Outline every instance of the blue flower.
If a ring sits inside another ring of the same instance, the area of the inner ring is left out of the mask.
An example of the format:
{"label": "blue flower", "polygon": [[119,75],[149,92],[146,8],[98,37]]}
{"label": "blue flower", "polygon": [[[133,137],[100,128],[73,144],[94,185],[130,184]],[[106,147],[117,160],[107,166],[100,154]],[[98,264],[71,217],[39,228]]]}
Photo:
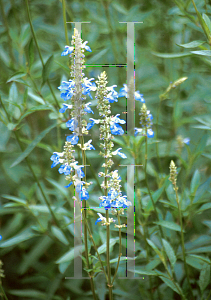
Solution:
{"label": "blue flower", "polygon": [[66,101],[72,98],[74,92],[73,89],[75,86],[75,82],[71,80],[69,80],[69,82],[62,81],[62,85],[57,88],[61,91],[65,91],[61,93],[61,98],[62,98]]}
{"label": "blue flower", "polygon": [[99,213],[96,213],[101,217],[97,219],[95,223],[96,226],[97,224],[97,223],[102,221],[106,218],[104,217]]}
{"label": "blue flower", "polygon": [[111,92],[107,95],[107,101],[108,99],[109,103],[118,102],[117,97],[118,99],[118,94],[114,89],[114,87],[117,87],[117,85],[114,85],[110,87],[107,87],[107,90]]}
{"label": "blue flower", "polygon": [[95,91],[96,89],[96,84],[93,82],[92,84],[90,81],[95,79],[93,78],[89,79],[88,80],[86,76],[83,80],[82,85],[82,94],[85,95],[89,95],[90,98],[93,99],[90,93],[90,91]]}
{"label": "blue flower", "polygon": [[149,138],[153,138],[154,137],[154,133],[152,129],[147,129],[147,137]]}
{"label": "blue flower", "polygon": [[66,122],[66,126],[70,129],[68,130],[74,131],[75,129],[76,127],[77,129],[78,121],[74,118],[71,119],[67,121],[69,122]]}
{"label": "blue flower", "polygon": [[87,190],[86,192],[86,190],[83,186],[81,193],[81,200],[88,200],[89,198],[89,194]]}
{"label": "blue flower", "polygon": [[79,193],[81,192],[81,186],[86,183],[83,181],[81,181],[77,179],[75,184],[76,186],[76,192]]}
{"label": "blue flower", "polygon": [[135,127],[134,129],[136,130],[135,134],[133,135],[137,136],[138,133],[142,133],[143,129],[140,129]]}
{"label": "blue flower", "polygon": [[63,107],[59,110],[60,113],[64,113],[67,109],[72,109],[72,105],[70,105],[63,103]]}
{"label": "blue flower", "polygon": [[78,143],[79,139],[79,137],[73,134],[74,135],[67,136],[66,140],[67,142],[71,142],[72,145],[74,145]]}
{"label": "blue flower", "polygon": [[[119,96],[120,97],[126,97],[127,99],[127,95],[128,89],[126,84],[123,84],[124,87],[120,89]],[[143,97],[143,94],[139,94],[141,93],[139,91],[135,91],[135,100],[139,101],[143,103],[145,103],[145,101]]]}
{"label": "blue flower", "polygon": [[65,49],[61,54],[61,56],[65,56],[69,54],[71,54],[74,49],[74,47],[66,46],[65,45]]}
{"label": "blue flower", "polygon": [[143,94],[139,94],[141,93],[139,91],[135,91],[135,100],[139,101],[143,103],[145,103],[145,99],[143,98]]}
{"label": "blue flower", "polygon": [[116,123],[125,124],[126,122],[127,121],[120,119],[118,116],[121,114],[116,114],[116,116],[114,117],[112,117],[112,122]]}
{"label": "blue flower", "polygon": [[123,158],[127,158],[127,156],[123,153],[122,153],[119,151],[123,148],[119,148],[113,152],[111,153],[114,155],[118,155]]}
{"label": "blue flower", "polygon": [[62,152],[63,153],[53,152],[55,153],[51,156],[50,160],[54,161],[53,162],[53,165],[52,163],[51,168],[55,167],[56,165],[64,161],[62,160],[64,159],[60,159],[61,155],[62,157],[64,153]]}
{"label": "blue flower", "polygon": [[188,145],[190,144],[190,138],[188,137],[186,138],[185,139],[184,137],[183,142]]}
{"label": "blue flower", "polygon": [[66,163],[65,164],[60,166],[59,170],[58,170],[60,174],[64,173],[64,175],[69,175],[71,171],[71,167]]}
{"label": "blue flower", "polygon": [[76,166],[75,169],[77,170],[77,174],[79,178],[83,178],[85,175],[82,169],[80,169],[84,167],[82,166]]}
{"label": "blue flower", "polygon": [[85,45],[89,42],[87,41],[86,41],[82,44],[81,48],[85,48],[87,51],[92,52],[91,48],[88,46]]}
{"label": "blue flower", "polygon": [[111,200],[109,196],[105,197],[107,196],[103,196],[103,200],[100,202],[99,207],[104,207],[106,209],[111,208]]}
{"label": "blue flower", "polygon": [[90,130],[94,125],[95,124],[99,124],[99,121],[101,120],[92,119],[94,118],[89,118],[89,120],[92,120],[90,121],[92,122],[87,124],[87,128],[85,129]]}
{"label": "blue flower", "polygon": [[86,103],[85,106],[84,111],[88,113],[93,113],[94,115],[94,113],[90,107],[88,106],[91,105],[91,102],[88,103]]}
{"label": "blue flower", "polygon": [[114,124],[110,126],[111,133],[115,135],[123,135],[124,133],[124,131],[120,125],[116,123],[114,123]]}
{"label": "blue flower", "polygon": [[64,187],[66,188],[70,187],[73,183],[74,182],[70,182],[69,184]]}

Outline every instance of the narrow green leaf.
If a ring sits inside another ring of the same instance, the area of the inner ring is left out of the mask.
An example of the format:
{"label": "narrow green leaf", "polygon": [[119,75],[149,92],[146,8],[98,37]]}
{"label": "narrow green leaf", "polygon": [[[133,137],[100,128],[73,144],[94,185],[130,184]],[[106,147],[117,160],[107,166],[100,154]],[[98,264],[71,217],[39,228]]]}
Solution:
{"label": "narrow green leaf", "polygon": [[199,185],[200,181],[200,172],[197,170],[196,169],[192,178],[190,188],[191,194],[195,194],[196,191]]}
{"label": "narrow green leaf", "polygon": [[180,287],[177,282],[176,284],[175,282],[175,284],[169,279],[165,277],[161,276],[158,277],[163,280],[165,284],[173,290],[180,295],[182,294],[182,292]]}
{"label": "narrow green leaf", "polygon": [[194,268],[198,270],[201,270],[204,263],[203,261],[195,257],[193,257],[189,255],[186,257],[186,260],[187,264],[188,264]]}
{"label": "narrow green leaf", "polygon": [[199,286],[202,293],[210,282],[210,265],[205,263],[200,273],[199,280]]}
{"label": "narrow green leaf", "polygon": [[191,51],[192,54],[200,55],[207,56],[211,56],[211,50],[200,50],[198,51]]}
{"label": "narrow green leaf", "polygon": [[35,112],[36,111],[48,110],[52,110],[52,107],[48,105],[39,105],[34,107],[33,107],[28,110],[19,118],[18,123],[18,124],[27,116]]}
{"label": "narrow green leaf", "polygon": [[208,16],[204,13],[203,12],[202,16],[204,20],[206,25],[207,25],[208,28],[210,33],[211,33],[211,22]]}
{"label": "narrow green leaf", "polygon": [[128,13],[127,9],[121,4],[117,2],[111,2],[113,7],[115,8],[113,9],[115,9],[120,13],[124,14],[125,15],[129,14]]}
{"label": "narrow green leaf", "polygon": [[22,199],[19,198],[14,196],[8,195],[2,195],[3,198],[14,201],[17,203],[24,205],[28,205],[27,204],[26,200]]}
{"label": "narrow green leaf", "polygon": [[16,81],[16,79],[21,78],[27,75],[26,73],[22,72],[17,72],[13,74],[11,78],[6,82],[8,83],[14,81]]}
{"label": "narrow green leaf", "polygon": [[160,53],[154,52],[152,51],[151,53],[156,56],[158,57],[165,58],[177,58],[184,57],[192,55],[190,52],[173,53]]}
{"label": "narrow green leaf", "polygon": [[9,293],[11,294],[22,298],[22,297],[26,298],[41,299],[46,299],[46,294],[37,290],[27,289],[23,290],[17,289],[19,290],[10,290]]}
{"label": "narrow green leaf", "polygon": [[42,98],[35,95],[31,92],[28,92],[28,96],[29,96],[34,100],[39,103],[43,105],[45,105],[45,103],[43,99]]}
{"label": "narrow green leaf", "polygon": [[45,135],[49,132],[55,127],[56,127],[57,124],[55,122],[54,124],[50,126],[39,134],[26,149],[15,161],[10,167],[11,168],[17,165],[22,161],[29,155],[39,142],[43,139]]}
{"label": "narrow green leaf", "polygon": [[[110,239],[109,248],[111,252],[113,247],[114,246],[119,238],[119,237],[115,238]],[[107,246],[106,247],[107,243],[105,243],[98,248],[98,253],[101,254],[106,252]]]}
{"label": "narrow green leaf", "polygon": [[199,214],[208,209],[211,209],[211,203],[207,203],[203,205],[202,205],[199,210],[196,211],[195,214]]}
{"label": "narrow green leaf", "polygon": [[23,231],[15,236],[5,241],[1,242],[0,243],[0,248],[4,248],[12,246],[14,246],[20,243],[36,236],[38,235],[33,232],[32,232],[30,228],[27,228],[27,229]]}
{"label": "narrow green leaf", "polygon": [[197,40],[184,44],[176,44],[179,46],[185,48],[195,48],[205,43],[205,41]]}
{"label": "narrow green leaf", "polygon": [[[155,224],[160,225],[166,228],[176,231],[181,231],[181,229],[180,225],[177,224],[173,222],[162,220],[163,221],[152,222]],[[183,232],[185,232],[184,229]]]}
{"label": "narrow green leaf", "polygon": [[[144,275],[154,276],[158,276],[157,272],[155,271],[150,271],[138,269],[139,270],[135,269],[134,273]],[[131,271],[133,271],[132,269]]]}
{"label": "narrow green leaf", "polygon": [[197,8],[195,4],[194,0],[192,0],[192,2],[196,11],[199,21],[205,34],[207,38],[208,40],[209,38],[209,30],[206,24],[201,15],[197,9]]}
{"label": "narrow green leaf", "polygon": [[44,85],[46,81],[47,81],[52,67],[53,61],[53,55],[51,55],[48,59],[44,65],[42,75],[43,82],[42,84]]}
{"label": "narrow green leaf", "polygon": [[51,178],[46,178],[46,180],[59,190],[61,194],[62,194],[66,197],[68,197],[68,189],[62,186],[56,181]]}
{"label": "narrow green leaf", "polygon": [[66,245],[70,244],[68,242],[68,241],[62,231],[58,227],[54,226],[52,226],[51,229],[52,232],[55,237],[59,240]]}
{"label": "narrow green leaf", "polygon": [[85,249],[85,246],[84,245],[80,245],[75,247],[74,247],[63,255],[63,256],[56,261],[56,264],[60,264],[65,262],[69,262],[74,259],[74,253],[78,254],[78,256],[81,252],[81,256]]}
{"label": "narrow green leaf", "polygon": [[174,268],[174,266],[176,262],[177,259],[174,251],[172,247],[169,243],[169,242],[164,239],[162,239],[165,250],[166,253],[168,257],[173,268]]}
{"label": "narrow green leaf", "polygon": [[208,189],[210,188],[211,178],[210,176],[204,183],[200,185],[196,192],[195,197],[193,201],[193,203],[197,203]]}

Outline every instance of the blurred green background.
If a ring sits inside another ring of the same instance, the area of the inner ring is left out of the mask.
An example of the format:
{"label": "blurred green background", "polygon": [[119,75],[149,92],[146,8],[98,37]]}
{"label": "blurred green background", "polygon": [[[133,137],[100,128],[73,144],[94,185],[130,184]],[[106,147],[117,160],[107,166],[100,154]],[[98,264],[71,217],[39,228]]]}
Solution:
{"label": "blurred green background", "polygon": [[[64,276],[73,276],[73,258],[58,264],[59,259],[74,246],[73,188],[65,189],[65,176],[58,173],[56,168],[51,169],[50,157],[54,151],[61,152],[67,132],[65,124],[67,118],[58,112],[63,103],[58,88],[62,80],[69,80],[68,58],[60,56],[66,44],[62,6],[62,2],[57,0],[39,1],[0,0],[0,93],[1,97],[0,120],[0,234],[2,238],[0,245],[0,259],[2,260],[5,277],[2,281],[5,292],[10,300],[23,299],[66,299],[92,299],[88,280],[65,281]],[[126,41],[127,35],[126,24],[118,23],[125,21],[144,22],[135,26],[135,54],[136,88],[144,97],[148,108],[154,117],[154,128],[157,136],[150,142],[148,175],[150,179],[150,187],[154,193],[165,184],[165,189],[160,196],[158,202],[159,212],[163,219],[179,222],[177,216],[170,206],[161,202],[171,198],[172,191],[167,180],[171,158],[175,161],[179,169],[178,182],[180,192],[185,199],[184,210],[184,220],[186,228],[186,241],[190,243],[198,238],[197,246],[209,246],[211,241],[210,202],[211,155],[210,120],[211,106],[210,47],[191,0],[163,1],[159,0],[137,1],[116,1],[97,1],[66,1],[66,17],[68,22],[90,22],[90,24],[82,24],[82,40],[87,42],[93,52],[85,52],[86,65],[85,76],[96,78],[102,71],[106,71],[108,78],[108,86],[116,84],[118,92],[126,81],[126,67],[115,67],[110,64],[126,64]],[[102,158],[98,154],[100,150],[99,130],[95,127],[90,131],[96,151],[90,151],[87,156],[94,170],[87,168],[87,178],[93,182],[89,189],[90,197],[90,206],[97,206],[98,198],[101,194],[97,172],[101,171]],[[124,281],[119,280],[114,288],[115,299],[149,299],[149,276],[145,276],[145,280],[128,280],[126,288]],[[115,137],[116,145],[121,145],[128,158],[123,163],[130,164],[134,156],[137,164],[143,163],[144,155],[143,141],[141,137],[133,138]],[[140,189],[142,196],[141,201],[144,208],[136,213],[136,220],[144,213],[150,229],[151,238],[159,245],[155,227],[152,223],[155,217],[152,211],[144,211],[149,201],[146,190],[143,171],[140,167],[136,172],[136,190]],[[181,299],[179,295],[159,279],[153,279],[153,287],[154,299]],[[202,299],[198,283],[202,265],[200,261],[190,259],[188,263],[191,271],[192,282],[196,299]],[[146,259],[142,254],[145,248],[142,236],[143,226],[137,221],[136,254],[139,258],[136,266],[146,265]],[[105,229],[93,226],[98,214],[91,212],[93,235],[98,247],[105,241]],[[121,113],[121,118],[125,120],[126,103],[125,98],[119,98],[119,102],[112,105],[112,114]],[[106,299],[106,288],[103,275],[97,274],[96,285],[100,300]],[[201,15],[211,16],[210,1],[197,0],[196,5]],[[176,232],[166,229],[166,235],[176,251],[180,243],[180,239]],[[183,264],[181,260],[174,268],[178,281],[185,290]],[[183,77],[189,78],[173,89],[160,100],[171,82]],[[126,168],[120,168],[119,173],[122,177],[122,189],[126,194]],[[190,138],[190,146],[178,143],[178,136]],[[46,205],[46,201],[51,205],[59,224],[55,222]],[[99,118],[93,93],[92,108],[96,114],[88,117]],[[136,103],[136,127],[139,127],[139,117],[140,103]],[[68,24],[68,37],[71,42],[74,24]],[[114,247],[111,259],[118,256],[118,242]],[[205,300],[211,287],[209,282],[204,289]],[[209,261],[211,249],[207,248],[203,253]],[[116,158],[113,170],[122,162],[120,158]],[[125,266],[123,261],[119,270],[124,277]],[[156,258],[152,251],[151,260],[156,268]],[[180,46],[193,41],[198,41],[191,46]],[[207,28],[211,31],[211,23],[206,18]],[[33,36],[28,13],[31,19],[35,36]],[[190,52],[208,50],[207,54]],[[117,230],[112,229],[113,236],[118,235]],[[160,165],[156,154],[159,153]],[[195,205],[190,205],[195,198]],[[101,66],[110,63],[109,67]]]}

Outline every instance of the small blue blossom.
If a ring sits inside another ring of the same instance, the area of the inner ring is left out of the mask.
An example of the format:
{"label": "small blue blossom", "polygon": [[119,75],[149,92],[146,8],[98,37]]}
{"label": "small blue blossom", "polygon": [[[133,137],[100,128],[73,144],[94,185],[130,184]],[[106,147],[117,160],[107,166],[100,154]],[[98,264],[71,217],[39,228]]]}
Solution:
{"label": "small blue blossom", "polygon": [[76,192],[79,193],[81,192],[81,186],[86,183],[83,181],[81,181],[77,179],[76,182],[75,186],[76,184]]}
{"label": "small blue blossom", "polygon": [[90,52],[92,52],[91,48],[88,46],[85,45],[89,42],[87,41],[86,41],[82,44],[81,48],[86,48],[84,49]]}
{"label": "small blue blossom", "polygon": [[83,187],[81,193],[81,200],[88,200],[89,199],[89,195],[88,191],[86,191],[85,187]]}
{"label": "small blue blossom", "polygon": [[104,218],[100,213],[96,213],[98,214],[100,218],[97,219],[95,223],[96,226],[98,224],[96,223],[103,221],[104,219]]}
{"label": "small blue blossom", "polygon": [[114,117],[112,117],[112,122],[116,123],[125,124],[126,122],[127,121],[120,119],[118,116],[121,114],[116,114],[116,116]]}
{"label": "small blue blossom", "polygon": [[80,169],[84,167],[82,166],[76,166],[75,169],[77,170],[77,174],[79,178],[83,178],[85,175],[82,169]]}
{"label": "small blue blossom", "polygon": [[62,162],[64,162],[62,161],[64,160],[59,157],[63,156],[63,151],[62,153],[54,152],[50,159],[51,160],[53,161],[53,165],[52,163],[51,168],[55,167],[57,165]]}
{"label": "small blue blossom", "polygon": [[78,121],[74,118],[71,119],[67,121],[69,122],[66,122],[66,126],[70,129],[68,130],[74,131],[75,129],[76,127],[77,129]]}
{"label": "small blue blossom", "polygon": [[66,188],[70,187],[73,183],[74,182],[70,182],[69,184],[64,187]]}
{"label": "small blue blossom", "polygon": [[111,92],[107,95],[107,101],[108,99],[109,103],[118,102],[117,97],[118,99],[118,94],[114,89],[114,87],[117,87],[117,85],[114,85],[110,87],[107,87],[107,90]]}
{"label": "small blue blossom", "polygon": [[61,91],[65,91],[63,92],[62,92],[60,96],[65,100],[63,101],[66,101],[72,98],[74,92],[73,89],[75,86],[75,82],[73,80],[69,80],[69,82],[63,81],[62,80],[62,85],[57,88]]}
{"label": "small blue blossom", "polygon": [[73,145],[77,144],[79,140],[79,137],[73,134],[74,135],[67,136],[66,141],[71,143]]}
{"label": "small blue blossom", "polygon": [[87,128],[85,129],[90,130],[94,125],[95,124],[99,124],[99,121],[101,120],[92,119],[94,118],[89,118],[89,120],[92,120],[90,121],[92,122],[87,124]]}
{"label": "small blue blossom", "polygon": [[154,137],[154,133],[152,129],[147,129],[147,137],[149,138],[153,138]]}
{"label": "small blue blossom", "polygon": [[[124,87],[120,89],[119,96],[120,97],[126,97],[127,99],[127,95],[128,89],[126,84],[123,84]],[[135,100],[139,101],[143,103],[145,103],[145,101],[143,97],[143,95],[142,93],[141,95],[139,91],[135,91]]]}
{"label": "small blue blossom", "polygon": [[111,133],[115,135],[123,135],[124,133],[124,131],[120,125],[116,123],[114,123],[114,124],[110,126]]}
{"label": "small blue blossom", "polygon": [[63,103],[63,107],[59,110],[60,113],[64,113],[67,109],[72,109],[72,105],[69,105],[65,103]]}
{"label": "small blue blossom", "polygon": [[96,89],[96,84],[93,82],[92,84],[90,81],[95,79],[93,78],[89,79],[88,80],[86,76],[83,80],[82,85],[82,94],[85,95],[89,95],[89,96],[92,100],[93,98],[90,93],[90,91],[95,91]]}
{"label": "small blue blossom", "polygon": [[65,49],[61,54],[61,56],[65,56],[69,54],[71,54],[74,49],[74,47],[66,46],[65,45]]}
{"label": "small blue blossom", "polygon": [[122,153],[119,151],[123,148],[119,148],[113,152],[111,153],[114,155],[118,155],[123,158],[124,158],[124,159],[128,157],[123,153]]}
{"label": "small blue blossom", "polygon": [[65,164],[60,166],[59,170],[58,170],[60,174],[64,173],[64,175],[69,175],[71,171],[71,167],[66,163]]}
{"label": "small blue blossom", "polygon": [[188,137],[186,138],[185,139],[184,137],[183,142],[188,145],[190,144],[190,138]]}
{"label": "small blue blossom", "polygon": [[88,106],[91,105],[91,102],[87,103],[86,102],[84,110],[85,112],[94,114],[94,111],[93,113],[92,109]]}
{"label": "small blue blossom", "polygon": [[136,131],[134,135],[137,136],[138,133],[142,133],[143,129],[139,128],[134,127],[136,128],[134,128]]}

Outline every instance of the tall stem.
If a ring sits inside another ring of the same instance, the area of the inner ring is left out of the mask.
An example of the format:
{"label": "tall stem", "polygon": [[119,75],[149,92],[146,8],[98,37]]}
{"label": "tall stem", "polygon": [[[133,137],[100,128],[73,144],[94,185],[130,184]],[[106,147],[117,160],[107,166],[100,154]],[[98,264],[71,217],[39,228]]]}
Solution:
{"label": "tall stem", "polygon": [[[106,210],[106,218],[107,226],[106,224],[107,240],[106,246],[107,248],[106,252],[107,256],[107,267],[108,283],[107,283],[109,290],[109,300],[113,300],[113,296],[112,289],[113,285],[111,283],[111,277],[110,260],[110,252],[109,248],[110,240],[110,230],[109,217],[109,213],[107,208]],[[107,174],[108,170],[107,163],[108,159],[107,158],[107,151],[108,145],[107,138],[105,138],[105,188],[105,196],[107,196]],[[106,126],[109,126],[109,124],[106,124]],[[106,132],[106,137],[107,135],[107,130]]]}
{"label": "tall stem", "polygon": [[68,33],[66,21],[66,1],[64,0],[62,0],[62,4],[63,18],[65,33],[66,45],[69,45]]}
{"label": "tall stem", "polygon": [[[28,17],[31,30],[33,38],[35,42],[39,55],[43,68],[44,67],[44,63],[41,53],[36,37],[33,26],[31,18],[30,13],[29,7],[28,0],[25,0],[27,13]],[[48,85],[55,102],[58,108],[60,108],[60,106],[56,97],[54,93],[50,83],[48,78],[47,81],[46,81]]]}
{"label": "tall stem", "polygon": [[188,282],[189,288],[191,295],[191,299],[195,299],[194,298],[190,282],[188,269],[186,261],[186,256],[184,242],[183,224],[182,218],[182,214],[180,204],[178,193],[178,188],[175,182],[174,187],[175,192],[176,196],[176,199],[178,206],[179,215],[181,231],[181,238],[182,248],[183,256],[185,271],[187,276],[187,280]]}

